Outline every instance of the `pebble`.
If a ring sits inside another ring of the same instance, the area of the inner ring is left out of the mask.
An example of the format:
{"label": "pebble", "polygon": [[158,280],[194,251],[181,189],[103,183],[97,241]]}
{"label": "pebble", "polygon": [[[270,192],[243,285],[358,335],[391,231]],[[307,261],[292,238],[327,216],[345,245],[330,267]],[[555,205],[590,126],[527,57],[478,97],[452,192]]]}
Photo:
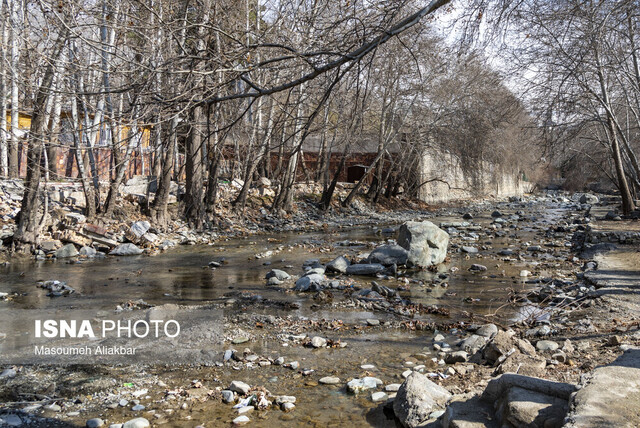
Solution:
{"label": "pebble", "polygon": [[375,369],[375,365],[369,364],[364,364],[366,365],[361,365],[361,369],[366,370],[371,370]]}
{"label": "pebble", "polygon": [[385,386],[385,391],[388,392],[397,392],[399,389],[401,385],[402,384],[389,384]]}
{"label": "pebble", "polygon": [[356,394],[364,391],[369,389],[373,389],[377,387],[377,385],[383,383],[379,379],[371,377],[365,377],[361,379],[353,379],[347,383],[347,390],[352,393]]}
{"label": "pebble", "polygon": [[98,418],[93,418],[86,421],[86,427],[89,428],[96,428],[100,427],[104,425],[104,421],[102,419]]}
{"label": "pebble", "polygon": [[133,411],[141,411],[145,409],[145,406],[140,404],[134,406],[130,409]]}
{"label": "pebble", "polygon": [[118,406],[124,407],[128,405],[129,403],[129,401],[125,399],[121,399],[118,404],[120,405]]}
{"label": "pebble", "polygon": [[380,321],[377,319],[367,319],[366,321],[369,326],[378,326],[380,325]]}
{"label": "pebble", "polygon": [[340,379],[338,377],[328,376],[329,377],[324,377],[318,380],[320,384],[330,385],[334,385],[340,383]]}
{"label": "pebble", "polygon": [[274,362],[275,365],[280,365],[284,364],[285,359],[283,358],[285,357],[278,357]]}
{"label": "pebble", "polygon": [[23,426],[23,422],[21,418],[17,415],[13,414],[9,414],[7,415],[3,415],[0,419],[3,423],[4,425],[9,426]]}
{"label": "pebble", "polygon": [[123,424],[122,428],[146,428],[150,427],[150,423],[147,419],[140,417],[128,421]]}
{"label": "pebble", "polygon": [[407,370],[402,373],[402,377],[406,379],[413,371],[414,370]]}
{"label": "pebble", "polygon": [[327,345],[327,341],[326,339],[319,336],[316,336],[311,339],[311,345],[315,348],[319,348],[324,347]]}
{"label": "pebble", "polygon": [[223,390],[221,391],[222,397],[222,399],[224,403],[231,403],[235,401],[234,392],[230,390]]}
{"label": "pebble", "polygon": [[388,395],[384,392],[376,392],[371,395],[371,401],[374,402],[386,401],[388,399]]}
{"label": "pebble", "polygon": [[241,381],[232,381],[228,389],[232,391],[236,392],[240,394],[245,395],[249,392],[250,388],[251,387],[247,384]]}
{"label": "pebble", "polygon": [[536,343],[536,348],[540,351],[553,351],[557,350],[559,346],[556,342],[548,340],[541,340]]}
{"label": "pebble", "polygon": [[232,423],[235,425],[242,425],[246,424],[251,421],[250,420],[247,416],[243,415],[234,419]]}
{"label": "pebble", "polygon": [[16,370],[12,369],[6,369],[0,374],[0,378],[12,378],[16,376],[17,374]]}
{"label": "pebble", "polygon": [[282,403],[281,406],[281,410],[285,412],[289,412],[294,410],[295,408],[295,404],[287,402],[288,403]]}
{"label": "pebble", "polygon": [[236,409],[237,413],[241,415],[244,414],[252,412],[255,410],[253,406],[244,406]]}
{"label": "pebble", "polygon": [[289,362],[289,367],[294,370],[297,370],[299,367],[299,363],[298,361],[294,361],[290,363]]}
{"label": "pebble", "polygon": [[468,269],[471,271],[487,271],[487,267],[483,265],[477,264],[472,264],[470,268]]}
{"label": "pebble", "polygon": [[47,410],[48,410],[56,412],[60,412],[61,411],[61,407],[59,405],[55,404],[51,404],[43,407]]}

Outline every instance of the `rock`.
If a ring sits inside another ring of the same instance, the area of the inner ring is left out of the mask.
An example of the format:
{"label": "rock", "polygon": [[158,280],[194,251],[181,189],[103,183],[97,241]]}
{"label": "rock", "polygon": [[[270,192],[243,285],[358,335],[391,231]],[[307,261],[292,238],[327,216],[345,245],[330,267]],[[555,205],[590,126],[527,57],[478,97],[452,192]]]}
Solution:
{"label": "rock", "polygon": [[287,412],[293,411],[295,408],[295,404],[291,403],[282,403],[281,406],[280,405],[282,411]]}
{"label": "rock", "polygon": [[330,385],[335,385],[339,383],[340,383],[340,379],[337,377],[331,376],[327,376],[329,377],[324,377],[319,379],[319,383],[321,384]]}
{"label": "rock", "polygon": [[337,273],[342,273],[342,274],[346,273],[347,269],[350,264],[349,260],[343,256],[339,256],[327,264],[325,268],[326,272]]}
{"label": "rock", "polygon": [[419,222],[410,221],[403,224],[399,229],[398,244],[408,251],[407,265],[425,268],[442,263],[446,257],[449,240],[449,235],[444,231],[431,222],[427,221]]}
{"label": "rock", "polygon": [[640,427],[640,414],[638,410],[640,403],[640,397],[638,393],[640,389],[640,349],[636,347],[629,347],[624,353],[611,363],[605,366],[598,367],[588,374],[582,376],[579,389],[571,399],[570,408],[564,427],[569,428],[624,427]]}
{"label": "rock", "polygon": [[521,270],[520,273],[520,277],[528,277],[532,275],[532,273],[530,271],[526,270]]}
{"label": "rock", "polygon": [[447,390],[429,380],[426,376],[416,372],[412,372],[398,390],[393,406],[394,413],[404,427],[415,428],[425,421],[434,410],[438,410],[444,408],[445,404],[452,396]]}
{"label": "rock", "polygon": [[554,351],[558,349],[559,347],[558,343],[548,340],[541,340],[536,343],[536,348],[540,351]]}
{"label": "rock", "polygon": [[560,363],[564,363],[567,361],[567,357],[565,353],[563,351],[559,350],[552,355],[552,358]]}
{"label": "rock", "polygon": [[96,256],[97,252],[93,247],[85,246],[84,246],[80,249],[79,254],[79,255],[91,258]]}
{"label": "rock", "polygon": [[266,188],[267,187],[271,187],[272,183],[270,179],[266,177],[259,177],[257,185],[260,187]]}
{"label": "rock", "polygon": [[403,247],[393,244],[395,245],[384,245],[373,250],[370,254],[367,260],[368,263],[377,263],[386,266],[390,266],[394,264],[399,265],[404,265],[407,263],[409,252]]}
{"label": "rock", "polygon": [[397,392],[401,386],[401,384],[389,384],[384,387],[386,392]]}
{"label": "rock", "polygon": [[347,267],[346,274],[351,275],[356,275],[369,276],[384,272],[386,268],[381,264],[355,264]]}
{"label": "rock", "polygon": [[315,348],[317,348],[326,347],[327,343],[327,341],[326,339],[319,336],[316,336],[311,339],[311,345]]}
{"label": "rock", "polygon": [[599,202],[599,198],[597,196],[590,194],[584,193],[586,194],[581,195],[579,201],[582,204],[596,204]]}
{"label": "rock", "polygon": [[9,379],[16,377],[17,373],[16,370],[10,368],[2,371],[2,373],[0,373],[0,378],[4,378]]}
{"label": "rock", "polygon": [[495,324],[489,323],[491,324],[486,324],[481,326],[475,333],[476,334],[490,339],[494,337],[498,332],[498,328]]}
{"label": "rock", "polygon": [[249,391],[251,387],[247,384],[241,381],[232,381],[228,389],[229,390],[236,392],[243,395],[246,395]]}
{"label": "rock", "polygon": [[148,232],[151,226],[149,222],[147,221],[137,221],[133,223],[132,224],[129,231],[131,236],[138,239],[140,238]]}
{"label": "rock", "polygon": [[265,279],[269,280],[271,278],[275,278],[280,281],[285,281],[291,278],[291,276],[286,272],[282,270],[276,269],[272,269],[271,271],[266,274]]}
{"label": "rock", "polygon": [[463,351],[457,351],[447,355],[445,358],[445,363],[450,364],[460,363],[467,362],[468,360],[468,356],[467,352]]}
{"label": "rock", "polygon": [[242,406],[237,408],[236,407],[236,412],[241,415],[244,414],[246,414],[254,411],[256,409],[252,406]]}
{"label": "rock", "polygon": [[136,411],[141,411],[145,409],[145,406],[140,404],[139,404],[132,407],[131,410],[135,412]]}
{"label": "rock", "polygon": [[354,394],[358,394],[367,390],[376,388],[378,384],[377,379],[372,377],[365,377],[361,379],[353,379],[347,383],[347,391]]}
{"label": "rock", "polygon": [[93,418],[86,421],[86,427],[89,428],[95,428],[100,427],[104,425],[104,421],[102,419],[98,418]]}
{"label": "rock", "polygon": [[295,284],[294,291],[298,291],[302,292],[309,291],[318,291],[324,288],[324,283],[325,279],[323,275],[320,275],[314,272],[313,274],[301,277],[297,280]]}
{"label": "rock", "polygon": [[250,422],[250,420],[247,416],[243,415],[240,416],[236,418],[232,421],[233,425],[244,425]]}
{"label": "rock", "polygon": [[385,392],[374,392],[371,396],[371,401],[375,403],[376,402],[386,401],[389,397],[388,396]]}
{"label": "rock", "polygon": [[491,217],[495,218],[500,217],[504,216],[503,215],[500,211],[496,210],[491,213]]}
{"label": "rock", "polygon": [[487,338],[476,334],[474,334],[463,340],[459,345],[460,348],[470,354],[474,354],[480,350],[487,342]]}
{"label": "rock", "polygon": [[128,405],[129,403],[129,401],[125,399],[121,399],[118,404],[119,404],[120,407],[124,407]]}
{"label": "rock", "polygon": [[503,410],[502,421],[506,420],[515,426],[522,427],[561,427],[568,408],[566,400],[518,387],[511,387],[505,399],[506,405]]}
{"label": "rock", "polygon": [[478,253],[478,249],[476,247],[468,246],[462,246],[461,249],[461,251],[465,253],[474,254]]}
{"label": "rock", "polygon": [[377,319],[366,319],[366,321],[367,325],[372,326],[378,326],[380,325],[380,321]]}
{"label": "rock", "polygon": [[223,390],[221,391],[222,397],[222,401],[225,403],[233,403],[235,400],[234,392],[230,390]]}
{"label": "rock", "polygon": [[58,258],[69,258],[78,256],[78,252],[73,244],[66,244],[61,248],[55,251],[55,257]]}
{"label": "rock", "polygon": [[511,353],[514,349],[526,355],[533,356],[536,354],[535,348],[528,342],[514,337],[514,331],[498,331],[494,338],[484,347],[483,354],[484,358],[492,365],[502,357]]}
{"label": "rock", "polygon": [[464,220],[469,220],[473,219],[473,215],[472,214],[467,212],[468,213],[466,213],[462,216]]}
{"label": "rock", "polygon": [[[50,241],[45,241],[41,242],[40,247],[44,252],[48,253],[56,250],[62,246],[62,243],[58,240],[48,240]],[[0,241],[2,240],[1,238]]]}
{"label": "rock", "polygon": [[279,281],[276,277],[272,277],[267,280],[267,285],[274,286],[280,285],[284,282],[280,280]]}
{"label": "rock", "polygon": [[570,353],[574,352],[575,349],[572,343],[569,339],[566,339],[563,344],[562,349],[565,353]]}
{"label": "rock", "polygon": [[472,264],[468,271],[472,271],[481,272],[487,271],[487,267],[483,265],[477,264]]}
{"label": "rock", "polygon": [[0,417],[0,421],[3,425],[2,426],[16,427],[23,426],[23,422],[21,418],[17,415],[13,414],[2,414]]}
{"label": "rock", "polygon": [[54,403],[55,404],[52,404],[44,406],[44,409],[55,412],[59,412],[61,411],[61,407],[58,405]]}
{"label": "rock", "polygon": [[143,254],[143,250],[139,248],[134,244],[130,243],[125,243],[119,245],[115,248],[108,254],[118,256],[131,256]]}
{"label": "rock", "polygon": [[505,358],[496,371],[497,374],[512,373],[527,376],[540,377],[545,375],[546,359],[538,356],[525,355],[520,352],[514,352]]}

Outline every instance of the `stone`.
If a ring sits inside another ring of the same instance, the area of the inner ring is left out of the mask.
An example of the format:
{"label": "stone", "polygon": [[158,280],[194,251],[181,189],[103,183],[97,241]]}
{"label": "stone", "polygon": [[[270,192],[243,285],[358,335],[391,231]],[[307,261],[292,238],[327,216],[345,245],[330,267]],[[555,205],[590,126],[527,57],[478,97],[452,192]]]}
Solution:
{"label": "stone", "polygon": [[467,212],[468,213],[466,213],[462,216],[464,220],[469,220],[473,219],[473,215],[472,214]]}
{"label": "stone", "polygon": [[378,263],[386,266],[390,266],[394,264],[399,265],[404,265],[407,263],[409,252],[404,248],[396,244],[391,245],[384,245],[373,250],[370,254],[367,260],[368,263]]}
{"label": "stone", "polygon": [[498,333],[498,329],[496,325],[491,323],[490,324],[486,324],[481,326],[481,327],[476,330],[475,334],[491,339],[492,338]]}
{"label": "stone", "polygon": [[67,244],[55,251],[55,257],[58,258],[69,258],[78,256],[78,252],[74,244]]}
{"label": "stone", "polygon": [[233,425],[244,425],[250,422],[250,420],[247,416],[243,415],[242,415],[240,416],[239,416],[232,421]]}
{"label": "stone", "polygon": [[330,385],[335,385],[339,383],[340,383],[340,378],[332,376],[327,376],[329,377],[324,377],[319,379],[319,383],[321,384]]}
{"label": "stone", "polygon": [[380,325],[380,321],[377,319],[366,319],[366,321],[367,325],[372,326],[378,326]]}
{"label": "stone", "polygon": [[0,373],[0,378],[6,378],[8,379],[16,377],[17,373],[16,370],[10,368],[2,371],[2,373]]}
{"label": "stone", "polygon": [[371,396],[371,401],[375,403],[376,402],[386,401],[389,397],[388,396],[385,392],[379,392],[381,391],[377,392],[374,392]]}
{"label": "stone", "polygon": [[460,363],[467,362],[468,360],[468,356],[467,352],[463,351],[457,351],[447,355],[445,358],[445,363],[450,364]]}
{"label": "stone", "polygon": [[565,353],[563,351],[559,350],[553,354],[552,357],[552,358],[560,363],[564,363],[567,361],[567,357]]}
{"label": "stone", "polygon": [[446,258],[449,241],[449,234],[444,231],[431,222],[427,221],[419,222],[410,221],[403,224],[399,229],[398,244],[408,251],[407,265],[425,268],[442,263]]}
{"label": "stone", "polygon": [[461,249],[462,252],[470,254],[474,254],[478,253],[478,249],[476,247],[468,246],[462,246]]}
{"label": "stone", "polygon": [[40,247],[44,252],[48,253],[56,250],[62,246],[62,243],[58,240],[48,240],[50,241],[45,241],[41,242]]}
{"label": "stone", "polygon": [[290,412],[294,410],[296,406],[295,405],[295,404],[287,402],[288,403],[282,403],[281,406],[280,405],[282,411],[286,412]]}
{"label": "stone", "polygon": [[295,284],[294,291],[298,291],[302,292],[309,291],[318,291],[322,289],[325,280],[324,276],[314,273],[313,274],[301,277],[297,280]]}
{"label": "stone", "polygon": [[622,427],[635,427],[640,426],[640,415],[638,411],[640,404],[640,397],[638,393],[640,389],[640,348],[634,347],[628,347],[616,360],[605,366],[598,367],[589,374],[582,377],[580,388],[571,401],[566,426],[568,428]]}
{"label": "stone", "polygon": [[377,379],[372,377],[365,377],[361,379],[353,379],[347,383],[347,391],[354,394],[358,394],[367,390],[376,388],[378,384]]}
{"label": "stone", "polygon": [[243,395],[246,395],[249,391],[251,387],[247,384],[241,381],[232,381],[228,389]]}
{"label": "stone", "polygon": [[140,404],[137,404],[130,409],[135,412],[136,411],[141,411],[145,409],[145,406]]}
{"label": "stone", "polygon": [[530,271],[526,270],[521,270],[520,273],[520,277],[528,277],[532,275],[532,273]]}
{"label": "stone", "polygon": [[544,376],[546,369],[546,359],[539,356],[534,356],[522,354],[521,352],[513,352],[505,358],[496,371],[497,374],[512,373],[527,376],[539,377]]}
{"label": "stone", "polygon": [[280,285],[284,282],[274,277],[272,277],[267,280],[267,285],[274,286]]}
{"label": "stone", "polygon": [[514,331],[499,331],[491,341],[484,347],[483,354],[484,358],[492,365],[502,357],[510,354],[515,350],[528,355],[532,356],[536,354],[535,348],[528,342],[514,337]]}
{"label": "stone", "polygon": [[252,406],[241,406],[236,409],[236,412],[241,415],[244,414],[246,414],[254,411],[256,409]]}
{"label": "stone", "polygon": [[350,264],[349,260],[343,256],[339,256],[330,262],[325,266],[326,273],[339,273],[343,274],[346,273],[347,269]]}
{"label": "stone", "polygon": [[470,354],[474,354],[480,350],[487,342],[487,338],[476,334],[473,334],[467,338],[462,341],[459,345],[460,348]]}
{"label": "stone", "polygon": [[119,245],[115,248],[108,254],[118,256],[131,256],[143,254],[143,250],[138,247],[132,243],[125,243]]}
{"label": "stone", "polygon": [[93,418],[86,421],[86,427],[89,428],[95,428],[100,427],[104,425],[104,421],[102,419],[98,418]]}
{"label": "stone", "polygon": [[285,403],[296,403],[297,400],[295,396],[280,395],[275,397],[274,402],[279,405],[281,405]]}
{"label": "stone", "polygon": [[442,409],[452,396],[446,389],[432,382],[424,375],[417,372],[412,372],[398,390],[396,397],[393,403],[393,409],[396,416],[403,425],[408,428],[414,428],[420,425],[429,418],[429,416],[433,411]]}
{"label": "stone", "polygon": [[291,276],[286,272],[282,270],[276,269],[272,269],[271,271],[266,274],[265,279],[269,280],[271,278],[275,278],[280,281],[285,281],[291,278]]}
{"label": "stone", "polygon": [[221,393],[222,397],[222,401],[225,403],[233,403],[235,400],[234,392],[230,390],[222,390]]}
{"label": "stone", "polygon": [[266,177],[259,177],[257,185],[260,187],[265,187],[263,188],[270,187],[271,187],[272,183],[270,179]]}
{"label": "stone", "polygon": [[491,217],[495,218],[500,217],[504,216],[503,215],[500,211],[496,210],[491,213]]}
{"label": "stone", "polygon": [[311,345],[315,348],[317,348],[326,347],[327,343],[327,341],[326,339],[319,336],[316,336],[311,339]]}
{"label": "stone", "polygon": [[559,347],[558,343],[553,341],[547,340],[541,340],[536,343],[536,349],[540,351],[554,351],[558,349]]}
{"label": "stone", "polygon": [[85,246],[83,246],[79,251],[79,255],[90,258],[96,256],[97,252],[93,247]]}
{"label": "stone", "polygon": [[594,195],[585,193],[586,194],[581,195],[579,201],[582,204],[597,204],[599,201],[598,197]]}
{"label": "stone", "polygon": [[381,264],[357,264],[349,265],[346,270],[346,274],[351,275],[374,276],[379,273],[385,272],[385,267]]}
{"label": "stone", "polygon": [[133,223],[132,224],[129,231],[132,236],[139,239],[140,238],[148,232],[151,226],[149,222],[147,221],[137,221]]}
{"label": "stone", "polygon": [[61,407],[58,405],[54,403],[55,404],[52,404],[44,406],[44,409],[55,412],[59,412],[61,411]]}
{"label": "stone", "polygon": [[0,422],[5,426],[16,427],[23,426],[23,422],[21,418],[17,415],[13,414],[3,414],[0,418]]}
{"label": "stone", "polygon": [[518,387],[511,387],[506,397],[502,418],[515,426],[530,427],[560,428],[568,408],[567,401],[559,398]]}
{"label": "stone", "polygon": [[401,386],[401,384],[389,384],[385,386],[384,390],[387,392],[397,392]]}
{"label": "stone", "polygon": [[479,264],[472,264],[470,268],[469,267],[469,271],[482,272],[487,271],[487,267],[483,265]]}

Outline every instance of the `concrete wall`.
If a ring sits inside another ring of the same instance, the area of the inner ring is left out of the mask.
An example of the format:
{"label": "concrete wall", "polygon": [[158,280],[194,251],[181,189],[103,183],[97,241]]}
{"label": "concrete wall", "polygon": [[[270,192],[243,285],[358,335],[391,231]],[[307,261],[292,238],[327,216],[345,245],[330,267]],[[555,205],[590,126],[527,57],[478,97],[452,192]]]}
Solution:
{"label": "concrete wall", "polygon": [[435,203],[474,198],[518,196],[531,190],[531,183],[522,181],[518,169],[501,168],[487,162],[483,162],[481,167],[471,168],[464,168],[459,159],[451,153],[445,152],[440,149],[430,149],[422,156],[420,169],[418,173],[422,182],[436,178],[439,180],[424,184],[419,190],[418,194],[420,199],[428,203]]}

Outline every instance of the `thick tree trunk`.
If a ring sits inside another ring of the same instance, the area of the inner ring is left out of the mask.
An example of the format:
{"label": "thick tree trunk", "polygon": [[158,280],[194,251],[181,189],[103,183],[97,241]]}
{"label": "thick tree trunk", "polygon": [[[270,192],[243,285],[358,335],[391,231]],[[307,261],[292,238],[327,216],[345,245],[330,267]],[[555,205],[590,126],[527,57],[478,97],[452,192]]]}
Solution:
{"label": "thick tree trunk", "polygon": [[164,147],[166,154],[162,164],[162,169],[161,174],[158,178],[158,187],[151,211],[152,217],[158,225],[163,227],[167,225],[168,221],[168,202],[170,194],[172,171],[174,163],[175,151],[177,135],[177,128],[179,121],[177,117],[171,120],[168,136],[165,141]]}
{"label": "thick tree trunk", "polygon": [[29,141],[27,157],[27,177],[18,224],[13,240],[18,250],[23,251],[27,249],[38,241],[40,223],[38,218],[41,171],[41,161],[44,149],[44,142],[46,137],[47,113],[47,107],[51,93],[51,89],[56,73],[56,66],[57,60],[66,40],[66,34],[59,35],[54,46],[52,58],[47,67],[41,83],[39,87],[34,105],[29,136]]}
{"label": "thick tree trunk", "polygon": [[11,81],[11,138],[9,146],[9,177],[18,177],[19,173],[19,138],[18,134],[19,130],[19,74],[18,72],[19,52],[18,15],[21,3],[17,0],[9,1],[10,5],[10,32],[11,48],[10,59]]}
{"label": "thick tree trunk", "polygon": [[186,172],[185,215],[190,224],[196,228],[202,228],[205,218],[204,205],[203,167],[202,148],[202,133],[203,107],[198,106],[191,109],[190,118],[191,130],[187,140],[186,157]]}

